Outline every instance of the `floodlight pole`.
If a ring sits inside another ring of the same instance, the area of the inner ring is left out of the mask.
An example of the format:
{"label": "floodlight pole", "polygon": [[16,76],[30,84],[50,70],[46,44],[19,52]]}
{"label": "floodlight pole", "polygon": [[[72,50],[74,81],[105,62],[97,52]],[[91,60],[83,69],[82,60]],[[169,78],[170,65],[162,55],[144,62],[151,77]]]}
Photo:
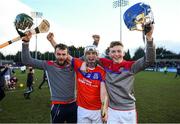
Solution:
{"label": "floodlight pole", "polygon": [[[31,12],[31,16],[36,19],[36,20],[35,24],[37,28],[37,18],[42,18],[43,13],[41,12]],[[35,36],[36,40],[35,47],[35,59],[37,59],[37,33]]]}
{"label": "floodlight pole", "polygon": [[122,7],[128,5],[129,3],[129,1],[127,0],[116,0],[118,1],[113,1],[113,8],[121,7],[120,8],[120,40],[122,43]]}
{"label": "floodlight pole", "polygon": [[120,42],[122,42],[122,6],[120,4]]}

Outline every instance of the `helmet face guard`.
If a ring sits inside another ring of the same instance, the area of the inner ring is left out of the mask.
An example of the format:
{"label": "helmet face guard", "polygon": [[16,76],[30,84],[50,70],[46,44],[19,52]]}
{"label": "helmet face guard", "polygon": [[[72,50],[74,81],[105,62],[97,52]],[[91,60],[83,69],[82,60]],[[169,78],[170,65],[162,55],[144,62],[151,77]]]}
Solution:
{"label": "helmet face guard", "polygon": [[147,24],[153,23],[154,21],[153,12],[152,14],[151,8],[150,6],[144,3],[140,2],[141,3],[138,3],[132,6],[128,9],[126,11],[123,16],[123,17],[125,24],[129,30],[135,30],[142,31],[144,30],[144,26]]}
{"label": "helmet face guard", "polygon": [[22,14],[18,14],[16,17],[14,24],[16,29],[18,33],[21,37],[25,35],[24,33],[32,27],[33,23],[33,19],[29,16],[27,14],[21,13]]}

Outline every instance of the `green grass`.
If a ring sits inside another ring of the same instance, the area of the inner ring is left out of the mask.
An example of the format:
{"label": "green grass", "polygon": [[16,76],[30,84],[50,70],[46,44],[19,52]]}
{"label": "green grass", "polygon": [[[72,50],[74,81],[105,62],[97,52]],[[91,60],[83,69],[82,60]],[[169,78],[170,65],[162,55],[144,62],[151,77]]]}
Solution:
{"label": "green grass", "polygon": [[7,123],[5,122],[12,123],[29,123],[27,122],[36,123],[46,123],[50,122],[50,96],[48,88],[46,83],[43,85],[41,90],[38,89],[38,85],[39,85],[42,79],[42,73],[44,73],[40,70],[36,70],[35,73],[35,77],[34,92],[31,93],[31,99],[29,100],[25,100],[23,96],[24,91],[26,87],[25,81],[26,83],[26,78],[27,74],[21,74],[20,71],[16,71],[16,76],[17,76],[19,80],[18,84],[23,83],[25,87],[21,88],[19,87],[15,90],[6,92],[6,97],[2,100],[0,104],[0,108],[3,109],[0,113],[0,123]]}
{"label": "green grass", "polygon": [[[173,123],[177,122],[180,123],[180,78],[174,79],[174,73],[169,73],[165,76],[163,73],[155,72],[142,72],[136,75],[135,86],[135,91],[136,103],[138,115],[138,123],[156,123],[154,122],[162,123],[166,123],[170,122]],[[28,123],[26,122],[35,123],[50,123],[50,99],[49,90],[46,83],[40,91],[37,87],[42,79],[42,71],[36,69],[35,74],[35,78],[36,78],[34,86],[35,90],[31,95],[31,100],[25,100],[23,97],[24,88],[18,87],[15,91],[6,91],[6,97],[0,102],[0,106],[3,110],[0,113],[0,123]],[[16,74],[19,79],[19,83],[25,83],[26,78],[26,74],[21,74],[18,70]]]}
{"label": "green grass", "polygon": [[156,122],[161,123],[176,122],[180,122],[180,78],[176,79],[174,77],[175,73],[167,73],[169,74],[165,75],[162,73],[148,72],[144,72],[137,75],[136,74],[135,91],[135,95],[137,100],[136,105],[137,103],[138,118],[139,122],[147,122],[151,123]]}

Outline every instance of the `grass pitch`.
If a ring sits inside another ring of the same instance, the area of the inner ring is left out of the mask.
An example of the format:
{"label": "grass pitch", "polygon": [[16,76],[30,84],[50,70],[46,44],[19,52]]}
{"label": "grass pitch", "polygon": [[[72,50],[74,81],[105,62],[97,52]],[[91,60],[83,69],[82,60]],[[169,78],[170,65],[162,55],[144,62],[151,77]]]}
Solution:
{"label": "grass pitch", "polygon": [[[172,123],[176,123],[176,122],[180,123],[180,77],[174,79],[175,73],[168,73],[166,76],[164,73],[156,72],[141,72],[136,75],[135,84],[135,92],[136,102],[138,117],[138,123],[167,123],[171,122]],[[34,91],[31,95],[31,100],[24,100],[23,94],[25,87],[26,78],[26,74],[22,74],[17,69],[16,74],[19,80],[18,87],[16,90],[8,91],[6,92],[6,96],[0,103],[0,123],[50,123],[50,96],[48,87],[46,82],[43,86],[41,90],[38,89],[38,85],[40,84],[43,75],[41,70],[35,70],[35,78]],[[19,83],[24,83],[24,87],[19,87]]]}

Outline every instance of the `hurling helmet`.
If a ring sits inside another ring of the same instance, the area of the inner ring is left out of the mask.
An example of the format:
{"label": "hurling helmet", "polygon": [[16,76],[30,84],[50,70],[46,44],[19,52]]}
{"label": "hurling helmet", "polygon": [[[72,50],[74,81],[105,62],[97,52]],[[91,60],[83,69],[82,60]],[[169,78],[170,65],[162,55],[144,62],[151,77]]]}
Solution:
{"label": "hurling helmet", "polygon": [[16,16],[14,24],[18,33],[20,36],[25,34],[24,33],[24,32],[32,27],[33,23],[33,18],[32,18],[28,15],[24,13],[20,13],[22,14],[19,14]]}
{"label": "hurling helmet", "polygon": [[98,55],[98,51],[96,46],[94,45],[88,45],[90,46],[86,46],[84,50],[84,54],[85,56],[86,52],[91,51],[93,51],[97,53]]}
{"label": "hurling helmet", "polygon": [[147,4],[141,2],[139,3],[138,3],[132,6],[128,9],[125,12],[123,16],[123,17],[125,24],[129,30],[136,30],[143,31],[144,29],[144,25],[149,24],[154,22],[154,19],[152,11],[150,6]]}

